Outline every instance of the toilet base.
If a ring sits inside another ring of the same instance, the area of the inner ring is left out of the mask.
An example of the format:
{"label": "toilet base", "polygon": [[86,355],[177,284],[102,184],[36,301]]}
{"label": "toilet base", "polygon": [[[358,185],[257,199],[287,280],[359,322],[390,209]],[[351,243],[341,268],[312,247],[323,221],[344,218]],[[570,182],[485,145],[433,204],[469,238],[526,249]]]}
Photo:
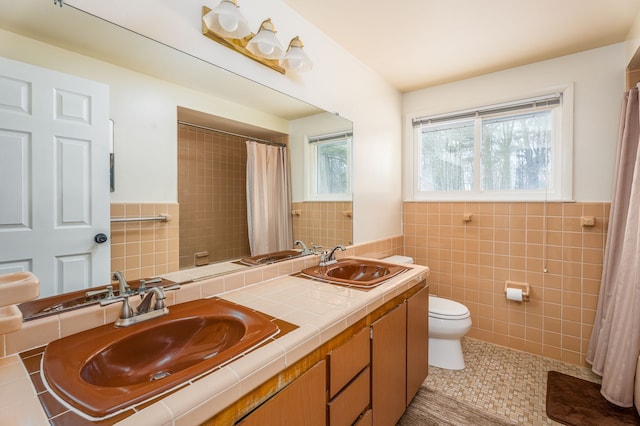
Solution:
{"label": "toilet base", "polygon": [[454,370],[463,370],[465,367],[460,339],[451,339],[429,338],[429,365],[445,369]]}

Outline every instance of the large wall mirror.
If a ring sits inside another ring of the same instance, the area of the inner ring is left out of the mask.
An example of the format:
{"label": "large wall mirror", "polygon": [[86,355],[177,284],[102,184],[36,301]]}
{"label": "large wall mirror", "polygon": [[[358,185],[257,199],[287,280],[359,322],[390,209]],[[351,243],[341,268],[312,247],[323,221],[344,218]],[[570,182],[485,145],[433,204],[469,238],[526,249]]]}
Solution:
{"label": "large wall mirror", "polygon": [[[350,199],[313,198],[309,183],[310,140],[338,135],[352,137],[352,123],[336,114],[321,109],[234,74],[187,54],[86,13],[66,4],[61,8],[36,0],[23,0],[4,10],[0,17],[0,56],[88,79],[107,83],[111,87],[110,110],[114,125],[114,151],[115,189],[111,194],[111,203],[150,202],[185,203],[184,186],[192,184],[179,178],[189,165],[179,161],[180,135],[192,133],[203,140],[214,138],[214,134],[226,135],[224,139],[231,143],[230,134],[242,145],[238,151],[246,151],[245,141],[256,140],[286,145],[289,164],[290,198],[293,233],[291,244],[298,239],[309,245],[329,246],[352,243],[352,207]],[[217,256],[215,244],[209,248],[196,247],[181,255],[180,268],[194,268],[196,252],[208,251],[209,262],[227,261],[252,254],[246,251],[232,251]],[[236,201],[210,203],[209,216],[243,215],[237,212],[225,213],[215,209],[223,207],[237,208]],[[226,170],[238,174],[238,167],[214,161],[212,166],[220,180]],[[192,221],[181,220],[180,235],[203,234],[202,230],[189,230]],[[227,235],[213,237],[218,246],[231,244]],[[238,177],[233,177],[234,186],[238,187]],[[0,244],[12,244],[4,239]]]}

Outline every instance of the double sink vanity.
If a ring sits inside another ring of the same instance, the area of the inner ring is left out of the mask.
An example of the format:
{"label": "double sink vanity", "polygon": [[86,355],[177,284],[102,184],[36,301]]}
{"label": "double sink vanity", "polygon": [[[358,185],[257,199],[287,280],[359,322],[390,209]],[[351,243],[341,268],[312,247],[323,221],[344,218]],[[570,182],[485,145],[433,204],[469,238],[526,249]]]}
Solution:
{"label": "double sink vanity", "polygon": [[[332,424],[395,424],[427,375],[428,313],[428,268],[416,265],[399,265],[373,259],[349,257],[320,267],[316,256],[308,256],[296,263],[302,267],[296,271],[215,295],[169,306],[167,314],[126,327],[116,327],[111,323],[54,340],[44,347],[20,355],[25,364],[39,364],[33,386],[55,399],[78,424],[171,424]],[[207,285],[207,280],[182,284],[182,288]],[[51,424],[61,423],[49,415]]]}

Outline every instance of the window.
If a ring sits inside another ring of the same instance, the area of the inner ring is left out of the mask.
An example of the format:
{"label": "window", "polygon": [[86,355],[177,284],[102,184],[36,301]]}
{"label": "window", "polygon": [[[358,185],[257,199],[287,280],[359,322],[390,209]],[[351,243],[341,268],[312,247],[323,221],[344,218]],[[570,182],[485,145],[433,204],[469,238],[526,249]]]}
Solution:
{"label": "window", "polygon": [[313,200],[351,200],[351,148],[352,132],[346,132],[338,133],[313,137],[308,139],[309,165],[309,179],[308,190],[309,198]]}
{"label": "window", "polygon": [[563,135],[562,115],[563,94],[553,94],[547,96],[456,113],[412,119],[415,157],[414,169],[413,200],[437,199],[442,200],[549,200],[570,198],[571,168],[563,169],[571,160],[571,134]]}

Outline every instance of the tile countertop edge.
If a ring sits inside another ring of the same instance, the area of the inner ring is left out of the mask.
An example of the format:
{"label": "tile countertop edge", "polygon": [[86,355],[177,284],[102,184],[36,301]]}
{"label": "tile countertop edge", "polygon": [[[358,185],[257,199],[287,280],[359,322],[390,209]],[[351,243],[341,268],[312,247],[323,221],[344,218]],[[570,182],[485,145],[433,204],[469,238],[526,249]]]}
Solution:
{"label": "tile countertop edge", "polygon": [[[295,319],[303,318],[306,312],[311,320],[307,323],[300,323],[287,319],[288,315],[253,306],[248,302],[241,303],[249,307],[300,326],[300,333],[291,332],[286,337],[286,341],[275,341],[255,350],[250,357],[243,357],[204,377],[192,384],[141,410],[117,424],[122,425],[133,425],[153,414],[157,410],[161,411],[163,418],[170,410],[173,422],[184,416],[194,415],[202,417],[205,413],[198,413],[198,408],[206,406],[206,416],[199,421],[204,421],[221,411],[234,401],[253,390],[261,382],[267,380],[284,368],[303,358],[307,354],[359,320],[353,316],[363,317],[387,301],[409,289],[429,276],[429,267],[411,264],[406,266],[409,270],[371,290],[365,291],[351,289],[353,295],[345,299],[345,307],[326,302],[327,309],[331,311],[330,321],[322,323],[323,316],[301,308],[295,304],[289,305],[282,303],[280,308],[296,313]],[[331,289],[342,287],[291,276],[282,276],[229,292],[217,296],[234,302],[234,295],[241,292],[252,293],[284,280],[291,280],[291,285],[311,284],[322,288],[314,292],[320,294],[324,291],[327,298],[331,298]],[[255,365],[257,359],[261,359],[262,354],[267,355],[268,360],[266,364]],[[239,371],[251,371],[251,362],[259,372],[254,371],[241,377]],[[267,300],[267,297],[259,297],[255,300]],[[262,374],[259,378],[255,374]],[[319,320],[316,326],[315,320]]]}

